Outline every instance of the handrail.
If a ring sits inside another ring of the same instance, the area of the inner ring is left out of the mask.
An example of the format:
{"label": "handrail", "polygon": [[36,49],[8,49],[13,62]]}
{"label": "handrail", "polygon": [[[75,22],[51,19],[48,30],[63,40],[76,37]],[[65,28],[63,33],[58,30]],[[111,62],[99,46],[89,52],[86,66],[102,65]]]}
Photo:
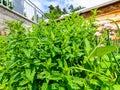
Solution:
{"label": "handrail", "polygon": [[[45,19],[49,19],[48,18],[41,9],[36,6],[31,0],[24,0],[24,10],[22,11],[25,13],[21,14],[25,16],[25,17],[29,19],[35,21],[33,22],[37,23],[39,18],[38,18],[40,14],[40,18],[41,17]],[[9,4],[10,4],[9,0],[0,0],[0,4],[4,5],[8,8],[9,8]],[[31,12],[28,10],[27,9],[25,5],[26,4],[27,4],[31,10],[35,10]],[[30,16],[31,15],[26,16],[23,14],[27,14],[26,13],[34,15],[32,17],[31,19]],[[13,0],[12,0],[11,5],[12,3],[13,11],[15,7],[14,6]],[[20,14],[22,13],[19,13],[19,10],[18,13]],[[24,12],[25,11],[26,9],[26,12]],[[18,3],[18,5],[19,5],[19,4]],[[23,7],[22,6],[22,8],[23,8]]]}
{"label": "handrail", "polygon": [[[47,20],[48,18],[41,9],[37,7],[34,3],[29,0],[28,1],[37,9],[38,9],[42,16],[43,15]],[[26,1],[27,0],[25,0],[25,1]]]}
{"label": "handrail", "polygon": [[9,4],[10,4],[9,0],[0,0],[0,4],[4,5],[8,8],[9,8]]}
{"label": "handrail", "polygon": [[27,3],[32,7],[38,10],[38,11],[45,19],[49,19],[48,18],[41,9],[36,6],[33,2],[29,0],[25,0],[26,4]]}

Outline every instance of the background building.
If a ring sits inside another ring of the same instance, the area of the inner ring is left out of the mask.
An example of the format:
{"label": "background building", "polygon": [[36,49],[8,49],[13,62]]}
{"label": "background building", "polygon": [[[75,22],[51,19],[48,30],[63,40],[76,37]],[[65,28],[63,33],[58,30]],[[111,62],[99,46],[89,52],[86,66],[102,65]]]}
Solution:
{"label": "background building", "polygon": [[23,15],[24,11],[24,0],[13,0],[13,10]]}

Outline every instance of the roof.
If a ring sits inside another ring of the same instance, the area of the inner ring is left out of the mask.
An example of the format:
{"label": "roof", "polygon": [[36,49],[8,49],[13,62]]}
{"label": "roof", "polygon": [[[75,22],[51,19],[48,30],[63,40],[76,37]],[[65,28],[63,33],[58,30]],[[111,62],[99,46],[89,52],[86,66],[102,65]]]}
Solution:
{"label": "roof", "polygon": [[[120,2],[120,0],[114,0],[106,2],[105,2],[99,5],[88,8],[84,8],[75,12],[75,13],[80,14],[87,12],[93,9],[103,7],[117,2]],[[68,16],[68,14],[64,14],[66,15],[63,15],[57,19],[55,20],[59,20],[57,21],[64,19],[65,19],[66,16]],[[71,14],[70,12],[69,16]]]}
{"label": "roof", "polygon": [[82,9],[75,12],[76,13],[80,14],[83,13],[87,12],[93,9],[103,7],[117,2],[120,1],[120,0],[115,0],[111,1],[105,2],[99,5],[93,7],[87,8]]}

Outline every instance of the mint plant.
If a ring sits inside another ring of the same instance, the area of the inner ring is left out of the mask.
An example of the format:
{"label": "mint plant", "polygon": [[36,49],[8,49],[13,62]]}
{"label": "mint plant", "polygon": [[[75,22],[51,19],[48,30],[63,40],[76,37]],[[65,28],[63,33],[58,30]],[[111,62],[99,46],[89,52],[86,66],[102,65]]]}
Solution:
{"label": "mint plant", "polygon": [[7,22],[10,30],[10,34],[5,37],[6,42],[4,46],[3,40],[0,48],[0,52],[5,52],[5,54],[1,54],[2,59],[0,59],[2,64],[0,67],[0,89],[3,90],[118,90],[120,82],[120,71],[119,64],[120,66],[119,53],[119,49],[118,44],[111,44],[110,42],[108,46],[108,41],[105,37],[109,34],[105,32],[102,37],[98,40],[94,35],[98,28],[94,24],[95,20],[94,15],[87,19],[81,16],[75,15],[77,14],[72,14],[70,17],[66,17],[66,19],[62,21],[58,22],[51,20],[47,23],[44,20],[40,21],[38,25],[33,25],[29,28],[25,28],[21,22],[17,21],[11,22]]}

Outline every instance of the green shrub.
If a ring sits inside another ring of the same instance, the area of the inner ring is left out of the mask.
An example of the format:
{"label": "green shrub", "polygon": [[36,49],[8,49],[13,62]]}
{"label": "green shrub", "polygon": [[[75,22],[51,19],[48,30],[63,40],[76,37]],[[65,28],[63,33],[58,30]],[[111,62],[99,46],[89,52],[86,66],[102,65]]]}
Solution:
{"label": "green shrub", "polygon": [[[11,32],[10,33],[7,37],[8,42],[5,49],[6,53],[5,55],[4,53],[4,59],[2,62],[3,66],[0,67],[0,89],[3,90],[114,90],[114,88],[119,87],[120,81],[120,70],[119,65],[116,63],[119,62],[119,54],[115,56],[117,57],[112,56],[112,55],[117,53],[113,51],[116,50],[116,46],[112,45],[103,47],[98,47],[102,42],[106,43],[104,37],[96,44],[96,39],[94,36],[94,34],[97,28],[94,26],[93,22],[95,21],[94,17],[92,17],[86,20],[86,19],[81,16],[80,16],[73,14],[69,17],[66,17],[66,19],[62,21],[58,22],[56,22],[52,20],[48,23],[42,21],[37,25],[32,25],[32,30],[30,29],[25,29],[22,25],[22,23],[17,21],[11,22],[8,23]],[[97,55],[98,57],[95,56]]]}

